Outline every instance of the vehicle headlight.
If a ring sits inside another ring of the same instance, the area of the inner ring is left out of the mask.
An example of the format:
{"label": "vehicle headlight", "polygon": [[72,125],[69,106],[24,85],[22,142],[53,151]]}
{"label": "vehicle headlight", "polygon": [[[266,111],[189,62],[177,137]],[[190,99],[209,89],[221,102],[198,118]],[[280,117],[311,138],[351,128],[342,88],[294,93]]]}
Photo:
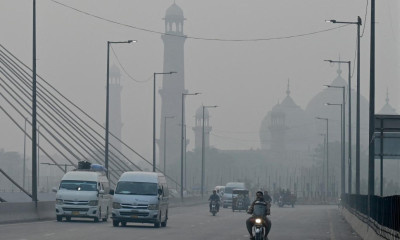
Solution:
{"label": "vehicle headlight", "polygon": [[56,204],[58,205],[62,205],[63,204],[63,200],[61,199],[56,199]]}
{"label": "vehicle headlight", "polygon": [[98,200],[93,200],[89,201],[89,206],[97,206],[98,204]]}
{"label": "vehicle headlight", "polygon": [[258,224],[261,224],[262,220],[259,218],[258,218],[254,221]]}
{"label": "vehicle headlight", "polygon": [[148,207],[149,210],[158,210],[158,204],[149,204]]}
{"label": "vehicle headlight", "polygon": [[113,205],[112,205],[114,209],[120,209],[121,208],[121,204],[117,202],[113,202]]}

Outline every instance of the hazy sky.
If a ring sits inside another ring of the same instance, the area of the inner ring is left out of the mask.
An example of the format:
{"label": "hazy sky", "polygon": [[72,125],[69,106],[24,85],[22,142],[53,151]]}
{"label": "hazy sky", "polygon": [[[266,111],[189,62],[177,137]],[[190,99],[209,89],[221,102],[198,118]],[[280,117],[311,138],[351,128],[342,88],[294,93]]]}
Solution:
{"label": "hazy sky", "polygon": [[[194,126],[194,112],[202,105],[220,105],[218,109],[210,109],[212,130],[211,145],[221,149],[238,149],[259,148],[259,130],[262,119],[273,106],[284,98],[288,79],[290,79],[291,97],[304,109],[311,98],[335,78],[337,67],[322,61],[328,59],[338,60],[339,55],[343,61],[354,60],[356,43],[356,25],[318,34],[279,40],[234,42],[187,39],[185,45],[185,88],[192,92],[201,92],[201,95],[188,97],[186,101],[187,126]],[[143,31],[110,23],[78,12],[60,5],[51,0],[37,0],[37,72],[101,123],[105,123],[106,42],[134,39],[139,42],[129,45],[112,45],[121,62],[131,76],[142,83],[135,82],[123,73],[122,82],[123,140],[146,157],[150,158],[152,145],[152,72],[161,72],[163,68],[163,44],[160,34]],[[336,19],[340,21],[356,21],[357,16],[364,18],[368,0],[200,0],[177,0],[185,15],[184,32],[188,37],[227,39],[263,39],[298,35],[333,28],[340,25],[326,23],[324,19]],[[388,87],[392,106],[400,110],[399,84],[400,6],[397,0],[377,0],[376,77],[376,104],[377,112],[384,105]],[[152,31],[163,32],[165,11],[174,0],[57,0],[61,3],[104,18]],[[0,0],[0,42],[31,67],[32,45],[32,0]],[[22,152],[23,134],[0,112],[0,149]],[[361,84],[362,96],[369,97],[369,66],[370,8],[368,8],[366,27],[361,43]],[[191,128],[187,132],[191,142],[187,150],[193,149],[194,139]],[[157,108],[160,113],[160,96],[157,94]],[[343,74],[347,77],[347,69],[343,66]],[[111,64],[116,60],[111,53]],[[355,74],[352,88],[356,87]],[[157,129],[160,120],[157,116]]]}

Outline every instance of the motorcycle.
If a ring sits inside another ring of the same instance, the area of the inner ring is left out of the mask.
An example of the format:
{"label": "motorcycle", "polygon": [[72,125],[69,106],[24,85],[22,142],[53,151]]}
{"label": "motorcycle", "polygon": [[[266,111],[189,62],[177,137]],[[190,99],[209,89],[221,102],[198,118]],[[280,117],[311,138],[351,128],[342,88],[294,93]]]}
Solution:
{"label": "motorcycle", "polygon": [[267,236],[271,227],[271,226],[270,222],[266,216],[268,212],[268,204],[264,202],[256,202],[254,205],[254,209],[252,213],[249,213],[253,215],[254,219],[254,224],[252,228],[252,232],[255,240],[268,240]]}
{"label": "motorcycle", "polygon": [[255,240],[263,240],[267,239],[265,226],[264,219],[262,217],[259,217],[255,218],[255,223],[253,227],[253,236],[255,236]]}
{"label": "motorcycle", "polygon": [[214,217],[218,211],[217,205],[217,201],[213,201],[215,200],[211,201],[211,212],[213,215]]}

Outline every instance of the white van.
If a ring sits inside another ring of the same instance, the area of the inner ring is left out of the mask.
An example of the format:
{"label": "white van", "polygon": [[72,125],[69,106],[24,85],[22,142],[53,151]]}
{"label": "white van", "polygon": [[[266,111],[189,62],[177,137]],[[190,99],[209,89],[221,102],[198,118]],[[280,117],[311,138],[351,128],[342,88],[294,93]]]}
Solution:
{"label": "white van", "polygon": [[222,199],[223,208],[231,207],[232,205],[232,201],[233,195],[232,193],[233,189],[246,189],[245,184],[246,183],[240,182],[230,182],[225,185],[224,193]]}
{"label": "white van", "polygon": [[53,191],[57,192],[56,197],[56,205],[55,203],[57,221],[61,221],[64,216],[68,222],[72,217],[87,218],[93,218],[96,223],[101,219],[107,221],[111,207],[110,185],[105,173],[105,171],[92,171],[88,169],[83,170],[76,170],[68,172],[63,176],[58,189],[53,189]]}
{"label": "white van", "polygon": [[163,174],[154,172],[145,172],[133,171],[133,172],[124,172],[119,179],[113,197],[112,212],[113,226],[118,227],[120,222],[122,226],[126,226],[127,222],[144,223],[153,223],[155,228],[164,227],[167,225],[168,215],[168,205],[169,201],[168,196],[168,188],[165,176]]}

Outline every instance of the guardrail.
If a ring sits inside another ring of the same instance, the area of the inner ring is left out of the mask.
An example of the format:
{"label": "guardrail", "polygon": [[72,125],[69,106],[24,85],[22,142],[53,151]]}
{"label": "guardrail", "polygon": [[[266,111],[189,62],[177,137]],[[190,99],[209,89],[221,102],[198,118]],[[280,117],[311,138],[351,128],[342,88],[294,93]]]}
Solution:
{"label": "guardrail", "polygon": [[360,195],[352,194],[343,194],[341,200],[341,204],[345,207],[352,213],[374,230],[378,235],[386,239],[400,239],[400,195],[383,197],[377,196]]}

